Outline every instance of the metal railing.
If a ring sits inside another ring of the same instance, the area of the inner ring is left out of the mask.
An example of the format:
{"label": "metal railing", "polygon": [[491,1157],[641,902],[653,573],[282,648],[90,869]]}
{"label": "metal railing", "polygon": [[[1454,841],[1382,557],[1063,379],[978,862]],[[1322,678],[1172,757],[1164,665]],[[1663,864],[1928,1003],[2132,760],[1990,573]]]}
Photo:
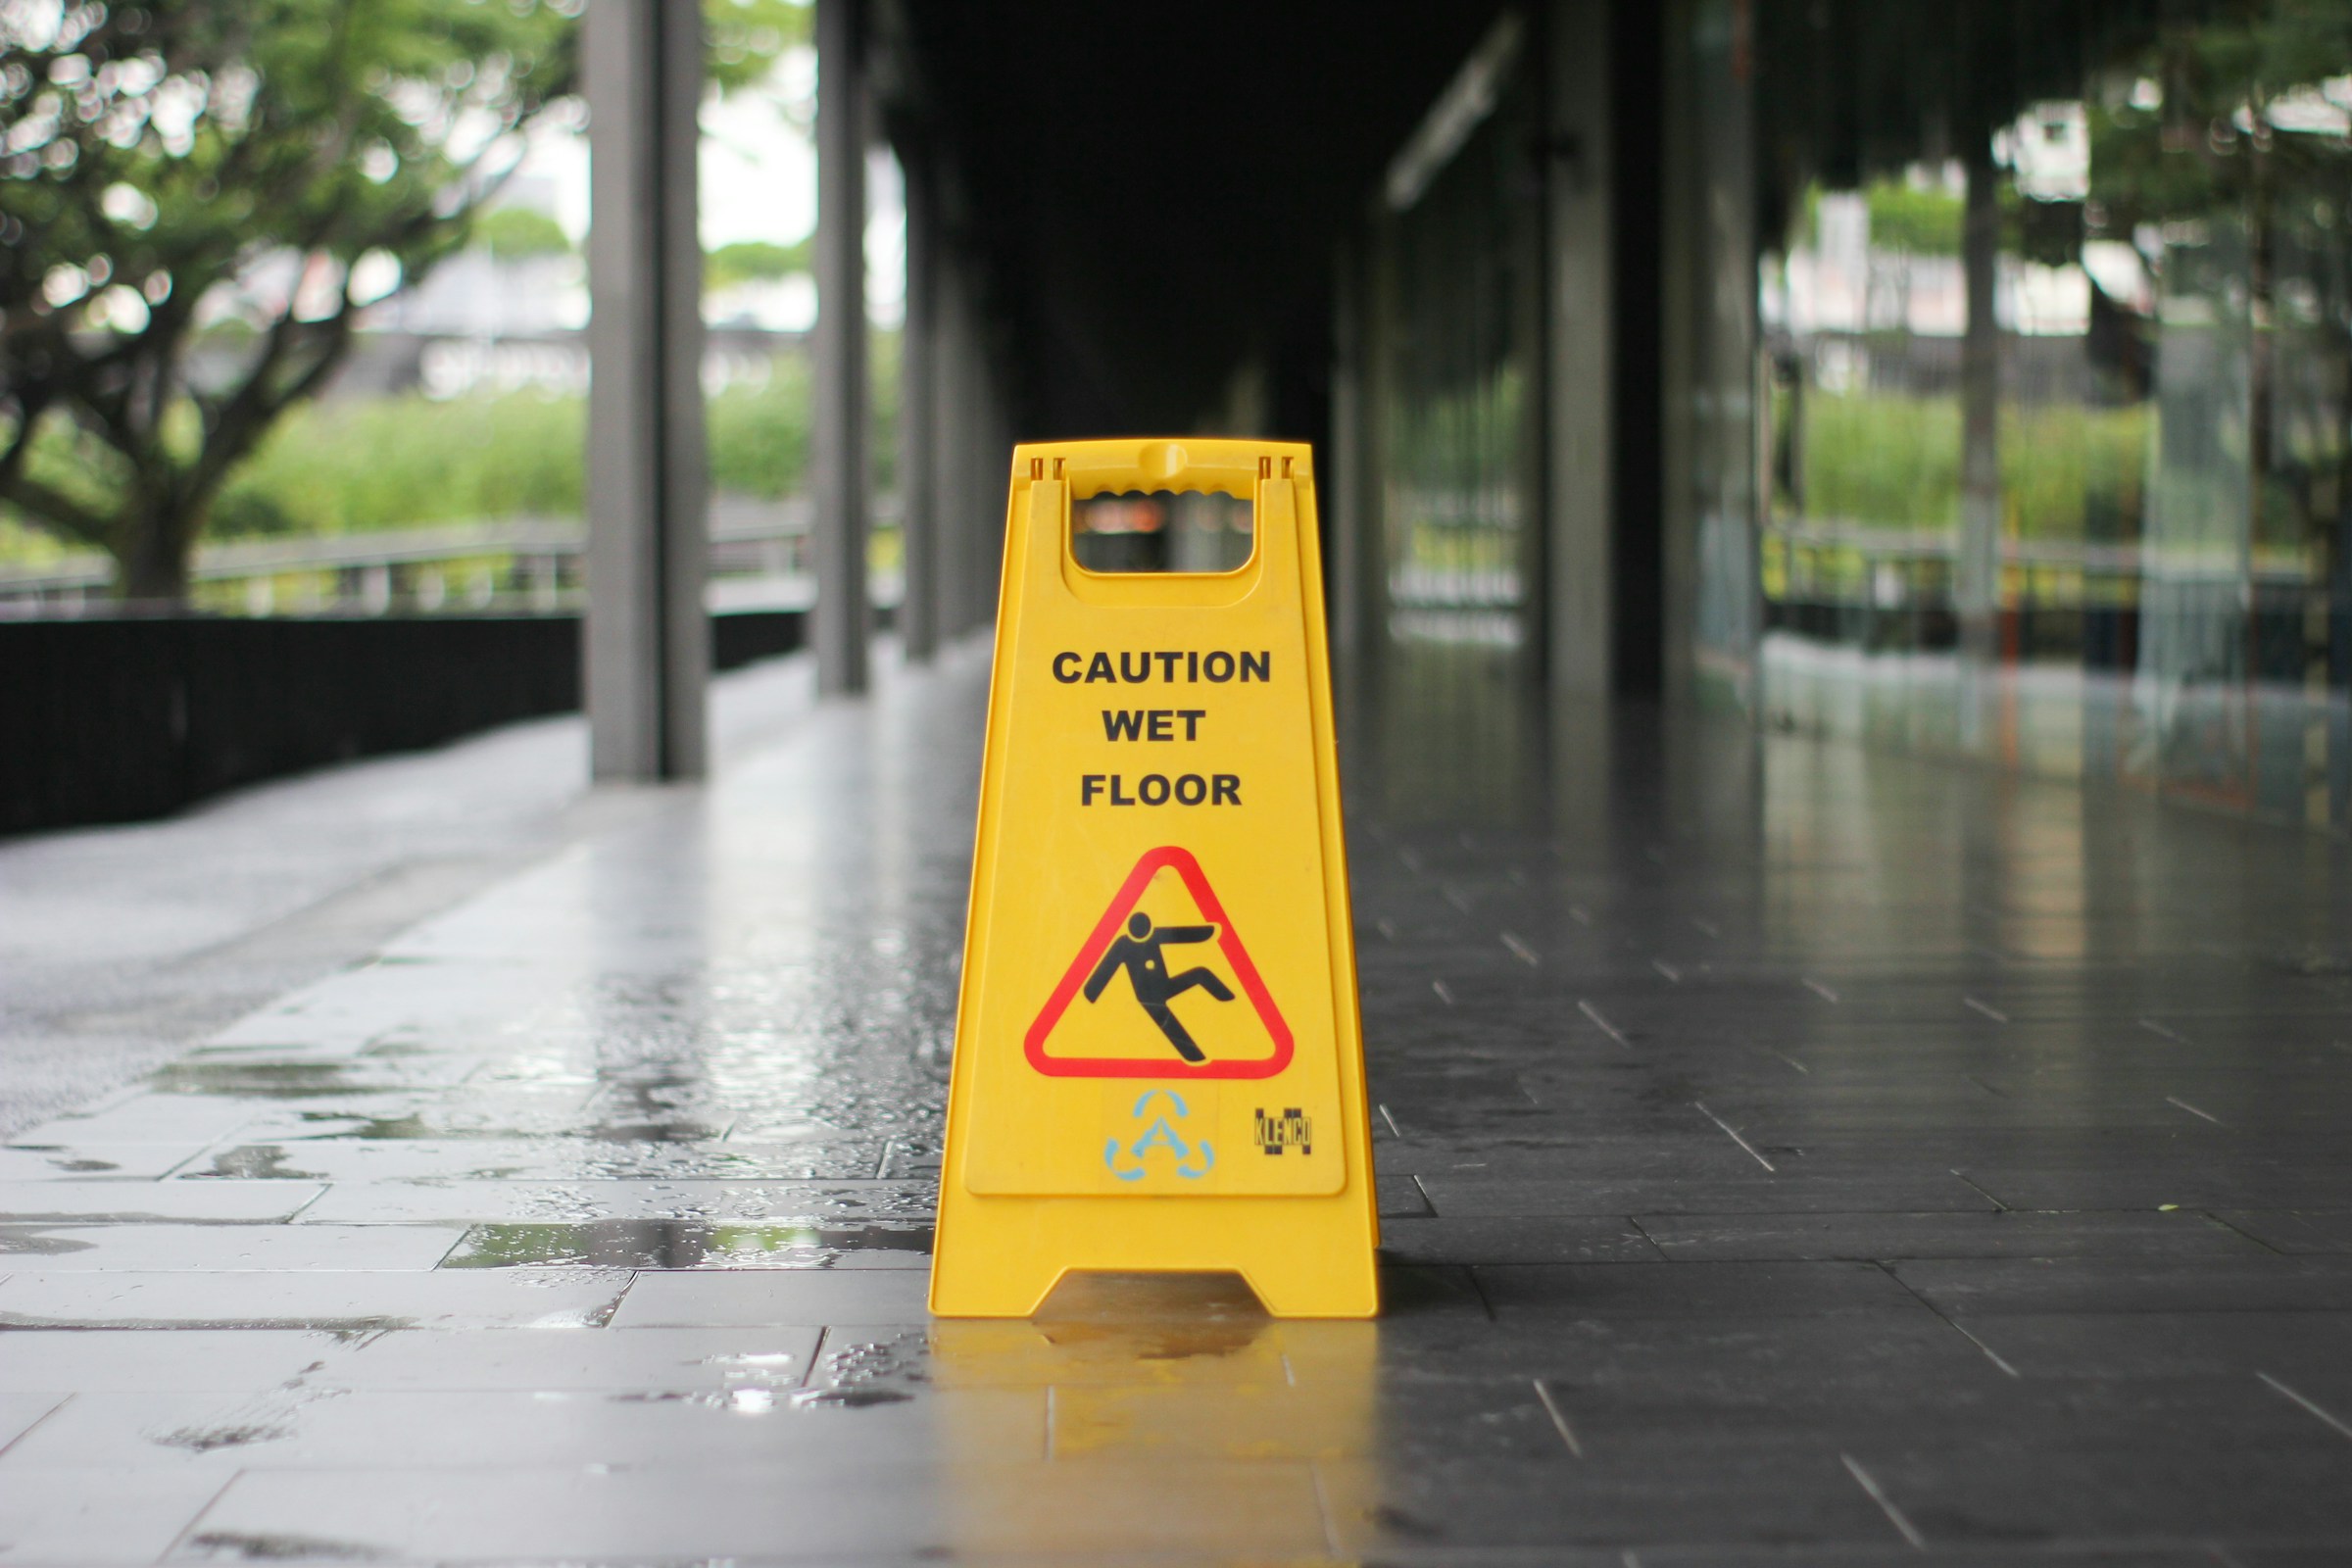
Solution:
{"label": "metal railing", "polygon": [[[193,602],[198,610],[240,614],[370,614],[442,612],[553,613],[581,608],[585,528],[576,516],[518,515],[389,530],[219,542],[198,547],[191,568]],[[815,595],[807,553],[812,507],[806,497],[772,501],[722,495],[711,504],[710,606],[714,610],[806,608]],[[115,575],[113,559],[92,551],[35,564],[0,564],[0,618],[40,618],[106,613]],[[877,604],[894,604],[900,578],[891,559],[899,514],[896,496],[883,496],[870,509],[877,536],[887,545],[871,578]]]}

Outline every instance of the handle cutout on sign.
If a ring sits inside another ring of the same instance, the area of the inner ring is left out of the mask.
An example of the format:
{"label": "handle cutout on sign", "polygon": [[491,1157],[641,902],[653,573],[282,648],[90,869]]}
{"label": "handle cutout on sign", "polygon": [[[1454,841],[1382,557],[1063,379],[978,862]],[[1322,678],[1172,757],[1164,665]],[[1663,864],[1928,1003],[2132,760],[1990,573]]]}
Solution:
{"label": "handle cutout on sign", "polygon": [[1072,560],[1081,570],[1097,575],[1220,575],[1249,566],[1255,547],[1254,510],[1250,498],[1219,492],[1129,491],[1104,493],[1071,501],[1068,544]]}

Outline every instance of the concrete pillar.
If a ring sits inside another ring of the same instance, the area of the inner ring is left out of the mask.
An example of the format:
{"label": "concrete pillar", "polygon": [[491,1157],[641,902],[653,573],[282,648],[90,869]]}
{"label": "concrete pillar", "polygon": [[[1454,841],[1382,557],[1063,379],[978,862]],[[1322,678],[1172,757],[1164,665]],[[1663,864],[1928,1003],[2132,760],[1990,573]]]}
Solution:
{"label": "concrete pillar", "polygon": [[1367,364],[1367,269],[1361,241],[1343,244],[1335,258],[1334,349],[1331,382],[1331,438],[1318,474],[1323,499],[1326,553],[1331,564],[1327,611],[1332,659],[1344,699],[1361,682],[1368,647],[1369,578],[1383,564],[1371,527],[1377,514],[1372,498],[1377,479],[1369,421],[1370,368]]}
{"label": "concrete pillar", "polygon": [[858,695],[867,688],[867,425],[868,394],[864,255],[864,103],[860,0],[816,0],[815,33],[818,59],[817,152],[818,219],[813,247],[819,309],[814,333],[812,407],[812,563],[816,591],[812,629],[820,695]]}
{"label": "concrete pillar", "polygon": [[1544,455],[1548,675],[1555,691],[1603,698],[1615,687],[1616,597],[1614,460],[1616,281],[1612,248],[1615,226],[1610,7],[1602,0],[1560,0],[1549,13],[1545,93],[1549,165],[1544,313],[1548,352]]}
{"label": "concrete pillar", "polygon": [[1979,686],[1999,659],[2001,490],[1998,440],[2000,343],[1995,310],[2000,240],[1999,174],[1992,161],[1990,127],[1974,122],[1962,135],[1961,161],[1965,174],[1962,262],[1967,316],[1960,350],[1961,437],[1959,543],[1954,573],[1954,602],[1959,620],[1965,690],[1962,715],[1963,741],[1974,744],[1984,715]]}
{"label": "concrete pillar", "polygon": [[906,658],[915,662],[930,660],[942,639],[941,585],[941,517],[933,455],[938,445],[936,225],[931,173],[918,156],[905,152],[906,295],[902,329],[898,471],[904,585],[898,625]]}
{"label": "concrete pillar", "polygon": [[969,524],[970,478],[964,457],[968,417],[961,387],[966,319],[958,262],[934,236],[928,270],[931,322],[931,448],[922,456],[927,467],[934,523],[931,538],[933,588],[939,637],[944,642],[970,629],[964,543]]}
{"label": "concrete pillar", "polygon": [[592,221],[588,244],[592,312],[587,575],[584,675],[595,778],[647,780],[698,777],[707,768],[706,701],[710,640],[703,590],[708,567],[707,463],[702,390],[701,254],[697,220],[698,110],[705,80],[700,8],[647,0],[600,0],[587,11],[582,72],[590,110]]}

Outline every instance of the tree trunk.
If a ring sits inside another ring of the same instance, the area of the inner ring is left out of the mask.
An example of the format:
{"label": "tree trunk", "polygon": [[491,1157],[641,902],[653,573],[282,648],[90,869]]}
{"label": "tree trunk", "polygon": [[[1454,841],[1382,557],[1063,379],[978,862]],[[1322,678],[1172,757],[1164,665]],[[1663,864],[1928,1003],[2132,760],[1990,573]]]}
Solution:
{"label": "tree trunk", "polygon": [[187,508],[168,502],[144,504],[133,501],[120,519],[113,552],[117,562],[116,597],[126,610],[157,613],[185,611],[189,597],[191,560],[198,519],[189,516]]}
{"label": "tree trunk", "polygon": [[1960,357],[1961,439],[1959,537],[1953,589],[1965,660],[1982,667],[1998,658],[1999,546],[2002,506],[1998,448],[1999,342],[1995,309],[1999,241],[1998,173],[1992,163],[1989,130],[1979,125],[1963,138],[1962,153],[1966,181],[1962,256],[1967,316]]}

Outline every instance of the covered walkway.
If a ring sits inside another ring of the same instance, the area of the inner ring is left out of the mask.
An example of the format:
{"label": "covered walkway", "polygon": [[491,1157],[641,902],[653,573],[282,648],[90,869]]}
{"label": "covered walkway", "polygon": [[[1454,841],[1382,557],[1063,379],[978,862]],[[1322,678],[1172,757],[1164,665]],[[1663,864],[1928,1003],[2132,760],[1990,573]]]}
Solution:
{"label": "covered walkway", "polygon": [[[928,1323],[922,1297],[969,853],[986,650],[964,644],[928,671],[885,671],[871,703],[792,706],[701,789],[630,792],[349,965],[230,1022],[126,1092],[19,1132],[0,1159],[0,1537],[10,1560],[763,1561],[1680,1563],[2082,1560],[2283,1566],[2352,1554],[2352,979],[2341,962],[2352,858],[2335,842],[2142,801],[1632,709],[1546,717],[1459,654],[1399,664],[1348,744],[1352,846],[1387,1250],[1389,1312],[1375,1324],[1268,1323],[1235,1287],[1090,1281],[1034,1323]],[[61,847],[0,848],[0,873]]]}

